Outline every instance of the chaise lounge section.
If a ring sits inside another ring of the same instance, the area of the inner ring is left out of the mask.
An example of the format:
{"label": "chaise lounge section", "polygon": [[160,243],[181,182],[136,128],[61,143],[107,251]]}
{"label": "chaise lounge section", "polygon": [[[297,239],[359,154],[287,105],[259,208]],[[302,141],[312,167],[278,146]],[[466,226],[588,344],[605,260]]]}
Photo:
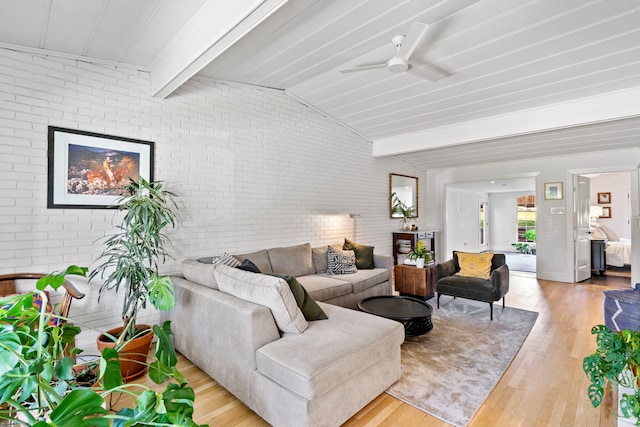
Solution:
{"label": "chaise lounge section", "polygon": [[[263,304],[248,300],[258,298],[252,290],[259,291],[259,287],[282,279],[223,266],[202,264],[192,260],[184,260],[182,277],[173,277],[177,305],[163,317],[172,321],[176,349],[273,426],[338,426],[346,421],[398,379],[401,373],[400,346],[404,339],[404,329],[400,323],[328,303],[316,302],[329,319],[305,321],[307,327],[300,333],[283,331],[276,318],[283,315],[268,307],[270,301]],[[313,274],[305,274],[298,277],[312,296],[351,306],[352,302],[373,294],[390,294],[389,269],[375,265],[379,272],[363,270],[357,281],[355,272],[348,280],[338,279],[314,268]],[[273,253],[283,255],[288,264],[284,267],[277,261],[269,264],[270,270],[285,268],[289,273],[297,268],[296,273],[308,271],[309,250],[303,247],[279,248]],[[264,253],[239,256],[266,270]],[[305,252],[303,268],[293,265],[296,250]],[[246,297],[234,286],[250,290],[251,296]],[[383,263],[387,257],[378,257]]]}

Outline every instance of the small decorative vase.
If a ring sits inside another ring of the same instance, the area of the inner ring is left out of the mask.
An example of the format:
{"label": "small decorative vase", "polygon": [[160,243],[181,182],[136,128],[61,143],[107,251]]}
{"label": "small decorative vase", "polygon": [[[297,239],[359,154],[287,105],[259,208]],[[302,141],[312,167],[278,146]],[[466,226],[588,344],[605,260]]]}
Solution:
{"label": "small decorative vase", "polygon": [[425,259],[423,258],[418,258],[416,261],[416,267],[419,268],[424,268],[425,264]]}

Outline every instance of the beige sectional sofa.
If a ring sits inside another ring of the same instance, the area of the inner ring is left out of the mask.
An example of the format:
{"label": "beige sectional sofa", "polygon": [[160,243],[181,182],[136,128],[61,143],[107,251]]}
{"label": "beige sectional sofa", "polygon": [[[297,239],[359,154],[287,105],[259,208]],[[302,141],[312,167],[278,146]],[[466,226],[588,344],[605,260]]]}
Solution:
{"label": "beige sectional sofa", "polygon": [[[264,273],[274,272],[296,276],[326,314],[329,319],[304,322],[302,333],[282,332],[281,322],[282,310],[272,307],[274,289],[283,293],[282,279],[190,260],[183,261],[183,277],[174,277],[177,306],[163,316],[172,322],[176,348],[185,356],[273,426],[338,426],[347,420],[397,380],[400,376],[400,346],[404,339],[404,329],[400,323],[338,306],[355,307],[359,300],[368,296],[390,294],[390,257],[375,256],[375,268],[341,276],[327,275],[323,253],[326,247],[314,248],[306,244],[283,248],[276,248],[235,256],[240,260],[248,259]],[[271,292],[269,297],[260,296],[263,289]]]}

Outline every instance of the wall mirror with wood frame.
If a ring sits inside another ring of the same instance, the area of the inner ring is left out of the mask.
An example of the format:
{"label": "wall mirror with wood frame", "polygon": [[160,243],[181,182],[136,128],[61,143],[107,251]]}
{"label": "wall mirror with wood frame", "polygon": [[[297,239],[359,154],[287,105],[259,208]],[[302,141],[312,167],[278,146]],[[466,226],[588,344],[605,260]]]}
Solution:
{"label": "wall mirror with wood frame", "polygon": [[390,218],[417,218],[419,214],[418,209],[418,178],[401,174],[389,173],[390,192],[389,196],[390,204]]}

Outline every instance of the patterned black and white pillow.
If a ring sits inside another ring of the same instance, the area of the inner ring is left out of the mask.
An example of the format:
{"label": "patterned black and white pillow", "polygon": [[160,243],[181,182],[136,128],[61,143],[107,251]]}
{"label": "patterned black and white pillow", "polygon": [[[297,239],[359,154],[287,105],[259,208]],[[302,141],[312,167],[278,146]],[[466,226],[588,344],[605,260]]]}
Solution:
{"label": "patterned black and white pillow", "polygon": [[219,264],[226,265],[232,267],[237,267],[241,264],[239,260],[232,255],[225,252],[222,256],[212,258],[212,264]]}
{"label": "patterned black and white pillow", "polygon": [[328,259],[327,274],[351,274],[357,272],[355,254],[353,250],[340,250],[329,246],[327,255]]}

